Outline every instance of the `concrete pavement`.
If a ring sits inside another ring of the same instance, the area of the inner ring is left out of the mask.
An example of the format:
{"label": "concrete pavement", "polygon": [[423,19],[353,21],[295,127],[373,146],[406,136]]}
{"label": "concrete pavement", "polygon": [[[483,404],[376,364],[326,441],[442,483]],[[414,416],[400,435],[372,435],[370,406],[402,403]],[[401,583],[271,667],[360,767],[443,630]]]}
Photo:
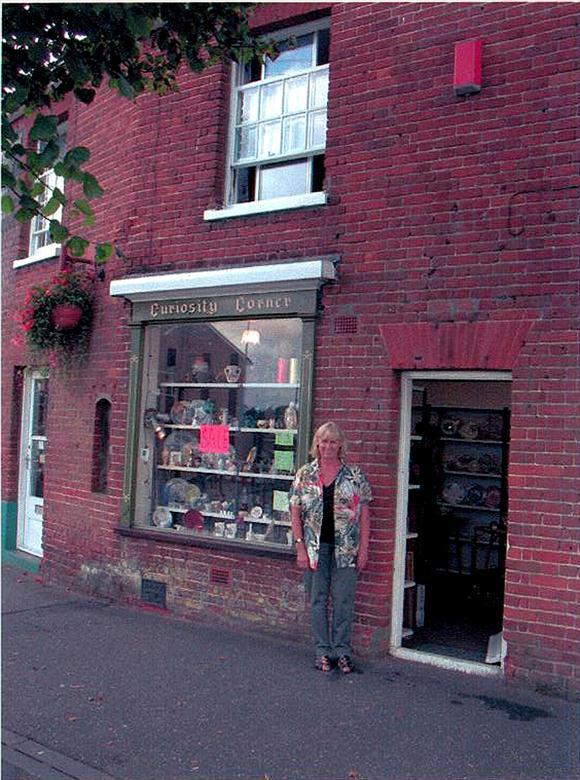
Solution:
{"label": "concrete pavement", "polygon": [[4,565],[2,653],[3,671],[3,780],[71,780],[190,780],[311,780],[494,780],[574,780],[580,776],[577,705],[506,685],[503,681],[454,673],[393,659],[363,664],[362,673],[347,677],[325,676],[312,668],[311,649],[270,638],[258,637],[217,626],[187,622],[42,585],[41,579]]}

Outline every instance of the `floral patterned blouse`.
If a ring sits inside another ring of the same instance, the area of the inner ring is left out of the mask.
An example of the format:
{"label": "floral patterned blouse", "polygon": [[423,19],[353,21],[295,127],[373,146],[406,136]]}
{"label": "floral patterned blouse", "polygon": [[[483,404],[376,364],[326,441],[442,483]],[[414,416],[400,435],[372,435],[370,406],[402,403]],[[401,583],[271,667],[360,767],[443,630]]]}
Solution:
{"label": "floral patterned blouse", "polygon": [[[360,468],[342,463],[335,479],[334,502],[335,552],[336,564],[338,568],[355,567],[360,539],[360,521],[361,508],[372,500],[371,488],[366,477]],[[298,469],[289,496],[291,506],[300,506],[303,525],[304,540],[311,569],[317,568],[323,512],[323,484],[320,472],[319,461],[316,459]]]}

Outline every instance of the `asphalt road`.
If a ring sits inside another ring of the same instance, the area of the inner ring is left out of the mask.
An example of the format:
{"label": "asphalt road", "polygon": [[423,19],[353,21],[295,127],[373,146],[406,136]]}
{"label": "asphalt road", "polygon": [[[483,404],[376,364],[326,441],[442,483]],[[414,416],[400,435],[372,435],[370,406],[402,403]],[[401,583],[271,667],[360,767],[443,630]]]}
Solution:
{"label": "asphalt road", "polygon": [[394,659],[363,664],[361,673],[346,677],[314,671],[310,648],[209,625],[182,621],[45,586],[36,577],[3,566],[3,780],[117,779],[122,780],[314,780],[520,780],[573,780],[580,778],[578,705],[505,684],[502,680],[455,673]]}

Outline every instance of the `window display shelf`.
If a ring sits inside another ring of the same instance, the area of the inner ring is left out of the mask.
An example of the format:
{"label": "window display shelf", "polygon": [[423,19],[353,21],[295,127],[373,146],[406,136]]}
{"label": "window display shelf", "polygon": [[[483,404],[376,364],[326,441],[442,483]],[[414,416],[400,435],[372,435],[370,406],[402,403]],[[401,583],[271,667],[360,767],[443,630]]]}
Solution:
{"label": "window display shelf", "polygon": [[464,444],[489,445],[502,446],[502,441],[495,439],[483,439],[456,437],[452,437],[446,436],[441,438],[441,443],[451,442]]}
{"label": "window display shelf", "polygon": [[467,471],[450,470],[444,468],[443,471],[446,474],[462,476],[471,477],[492,478],[490,479],[501,480],[501,474],[497,473],[487,473],[483,472]]}
{"label": "window display shelf", "polygon": [[233,471],[211,469],[202,467],[194,467],[171,465],[158,465],[156,469],[168,471],[179,471],[193,473],[202,473],[207,474],[235,477],[239,476],[237,470]]}
{"label": "window display shelf", "polygon": [[187,382],[161,382],[158,387],[173,388],[218,388],[237,389],[241,388],[256,389],[291,389],[296,390],[301,386],[297,383],[280,383],[276,382],[266,383],[254,383],[250,382],[246,383],[212,382],[197,383]]}
{"label": "window display shelf", "polygon": [[440,506],[451,509],[456,509],[477,511],[481,511],[497,513],[501,512],[500,508],[489,507],[482,505],[453,504],[443,502],[439,502]]}
{"label": "window display shelf", "polygon": [[294,475],[276,474],[266,474],[247,472],[240,472],[238,476],[245,478],[263,479],[270,480],[283,480],[294,481]]}
{"label": "window display shelf", "polygon": [[278,428],[270,427],[272,428],[260,428],[240,427],[238,428],[230,428],[231,431],[246,433],[271,434],[288,433],[295,436],[299,433],[296,429]]}

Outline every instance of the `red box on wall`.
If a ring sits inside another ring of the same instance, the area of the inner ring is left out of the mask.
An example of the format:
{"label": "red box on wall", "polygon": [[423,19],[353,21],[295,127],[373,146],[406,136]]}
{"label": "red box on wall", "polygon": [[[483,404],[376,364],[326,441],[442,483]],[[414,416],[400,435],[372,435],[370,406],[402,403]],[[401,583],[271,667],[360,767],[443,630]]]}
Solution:
{"label": "red box on wall", "polygon": [[455,44],[454,71],[454,93],[459,96],[477,93],[481,91],[481,74],[482,44],[481,40],[471,40]]}

